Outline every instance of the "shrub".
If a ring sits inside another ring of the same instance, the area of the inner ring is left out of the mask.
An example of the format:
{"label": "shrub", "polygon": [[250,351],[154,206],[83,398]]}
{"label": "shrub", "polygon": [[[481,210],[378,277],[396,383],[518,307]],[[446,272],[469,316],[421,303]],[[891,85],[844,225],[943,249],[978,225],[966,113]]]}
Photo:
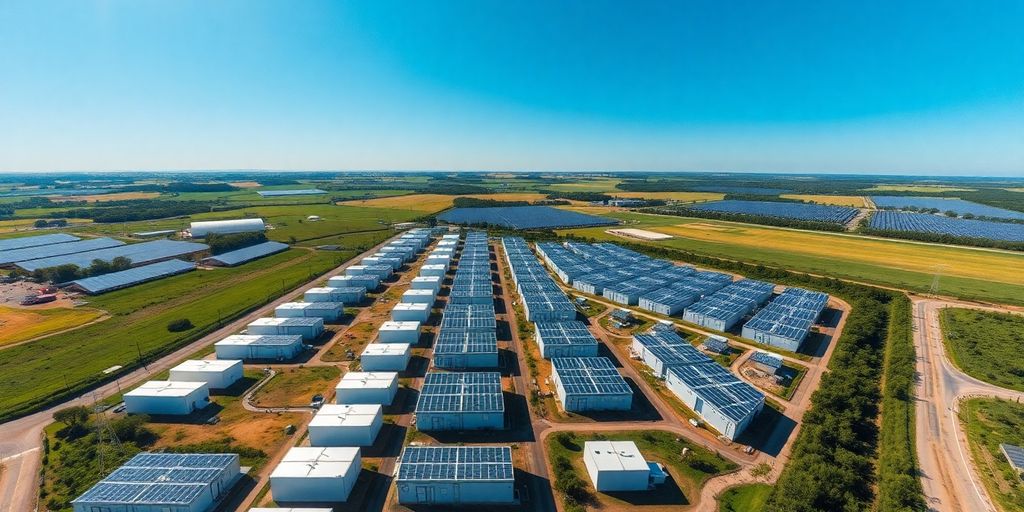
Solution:
{"label": "shrub", "polygon": [[181,332],[186,331],[194,327],[189,319],[185,318],[186,319],[179,319],[171,321],[167,326],[167,330],[170,332]]}

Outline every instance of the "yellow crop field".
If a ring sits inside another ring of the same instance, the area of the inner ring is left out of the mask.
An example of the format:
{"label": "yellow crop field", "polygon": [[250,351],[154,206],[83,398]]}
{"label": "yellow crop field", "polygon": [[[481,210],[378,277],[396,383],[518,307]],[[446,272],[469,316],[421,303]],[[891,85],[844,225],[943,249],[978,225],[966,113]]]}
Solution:
{"label": "yellow crop field", "polygon": [[786,199],[792,199],[817,203],[821,204],[843,206],[847,206],[859,208],[864,208],[868,206],[864,197],[860,196],[830,195],[791,194],[784,194],[779,196]]}
{"label": "yellow crop field", "polygon": [[1019,269],[1024,267],[1024,255],[993,251],[950,247],[919,243],[882,240],[858,236],[755,227],[741,224],[701,221],[667,226],[659,226],[647,229],[679,237],[708,242],[744,246],[751,250],[772,249],[797,254],[826,258],[837,262],[846,261],[871,264],[891,268],[931,274],[938,265],[947,265],[942,274],[1019,285],[1024,285],[1024,274]]}
{"label": "yellow crop field", "polygon": [[1008,188],[1004,190],[1015,192],[1019,192],[1024,193],[1024,188]]}
{"label": "yellow crop field", "polygon": [[468,197],[501,201],[539,201],[547,199],[546,195],[537,193],[506,193],[504,194],[483,194],[460,196],[456,196],[436,194],[416,194],[400,196],[385,197],[363,200],[346,201],[339,203],[348,206],[357,206],[381,208],[392,208],[428,212],[436,212],[452,207],[455,197]]}
{"label": "yellow crop field", "polygon": [[6,307],[0,306],[0,346],[16,343],[34,338],[80,326],[93,321],[105,314],[100,310],[88,308],[56,308],[32,310]]}
{"label": "yellow crop field", "polygon": [[118,193],[104,194],[73,196],[50,196],[49,199],[55,202],[74,201],[101,202],[140,199],[151,199],[159,196],[160,192],[122,192]]}
{"label": "yellow crop field", "polygon": [[724,199],[724,194],[720,193],[706,192],[625,192],[615,191],[608,194],[616,197],[660,200],[686,202],[709,201],[714,201]]}
{"label": "yellow crop field", "polygon": [[598,178],[596,179],[581,179],[578,181],[563,183],[557,183],[551,184],[548,188],[552,190],[574,192],[616,192],[615,195],[619,195],[616,187],[622,180],[615,178]]}
{"label": "yellow crop field", "polygon": [[976,189],[936,185],[877,185],[867,190],[878,192],[937,192],[975,191]]}

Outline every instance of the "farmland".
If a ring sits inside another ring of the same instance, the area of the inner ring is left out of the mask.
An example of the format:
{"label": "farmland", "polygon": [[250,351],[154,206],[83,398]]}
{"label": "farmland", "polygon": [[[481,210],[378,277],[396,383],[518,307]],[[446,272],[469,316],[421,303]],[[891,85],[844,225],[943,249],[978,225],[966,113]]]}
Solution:
{"label": "farmland", "polygon": [[608,194],[618,198],[633,198],[659,200],[682,202],[691,202],[714,201],[720,200],[724,198],[724,194],[712,192],[632,192],[612,191]]}
{"label": "farmland", "polygon": [[91,308],[54,308],[31,310],[6,307],[0,307],[0,347],[7,345],[21,342],[55,332],[74,328],[93,321],[103,316],[104,312]]}
{"label": "farmland", "polygon": [[782,194],[780,197],[784,199],[790,199],[828,205],[843,206],[858,208],[864,208],[869,206],[863,196],[841,195],[822,195],[800,194]]}
{"label": "farmland", "polygon": [[948,217],[930,214],[886,211],[878,211],[873,214],[870,220],[870,227],[877,230],[901,232],[913,232],[967,238],[973,238],[1013,242],[1024,242],[1024,224],[1008,223]]}
{"label": "farmland", "polygon": [[1024,483],[1013,471],[999,449],[999,443],[1006,443],[1024,447],[1024,405],[1004,400],[975,398],[962,402],[959,415],[964,427],[972,457],[985,488],[1004,512],[1024,512]]}
{"label": "farmland", "polygon": [[[928,291],[937,266],[957,262],[945,269],[940,283],[942,294],[1019,304],[1024,302],[1024,276],[1016,270],[1024,266],[1024,256],[1013,253],[932,245],[843,234],[820,233],[701,219],[688,219],[669,216],[602,211],[592,208],[576,209],[601,214],[626,221],[628,226],[674,235],[674,239],[649,243],[690,251],[704,255],[747,261],[801,271],[920,291]],[[621,240],[598,227],[559,231],[595,239],[611,241]]]}
{"label": "farmland", "polygon": [[954,364],[967,374],[979,379],[1002,387],[1024,391],[1024,364],[1019,357],[1021,344],[1024,344],[1024,316],[957,308],[948,308],[941,311],[941,323],[947,352]]}

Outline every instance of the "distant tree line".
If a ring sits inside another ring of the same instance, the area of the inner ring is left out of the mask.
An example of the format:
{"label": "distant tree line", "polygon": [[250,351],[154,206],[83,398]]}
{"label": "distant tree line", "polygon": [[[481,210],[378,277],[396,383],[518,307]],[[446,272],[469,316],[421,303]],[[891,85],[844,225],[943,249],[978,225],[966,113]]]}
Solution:
{"label": "distant tree line", "polygon": [[37,219],[33,224],[35,228],[63,227],[68,224],[66,219],[53,219],[55,220]]}
{"label": "distant tree line", "polygon": [[456,197],[453,201],[453,207],[458,208],[471,208],[494,207],[504,207],[525,206],[529,206],[531,202],[525,201],[505,201],[490,199],[467,197]]}
{"label": "distant tree line", "polygon": [[131,259],[123,256],[114,257],[110,262],[98,259],[93,260],[89,267],[84,268],[71,264],[65,264],[52,267],[36,269],[31,274],[34,279],[56,283],[64,283],[83,278],[96,276],[129,269],[132,265]]}
{"label": "distant tree line", "polygon": [[219,254],[265,242],[267,238],[264,232],[247,232],[249,233],[226,234],[219,234],[213,233],[206,236],[203,242],[209,246],[212,254]]}
{"label": "distant tree line", "polygon": [[668,215],[702,218],[738,222],[751,223],[772,226],[835,232],[845,231],[845,226],[840,224],[826,222],[810,221],[767,216],[721,212],[677,206],[645,209],[640,211]]}
{"label": "distant tree line", "polygon": [[564,199],[589,202],[606,201],[614,199],[614,197],[605,193],[593,192],[561,191],[552,191],[547,193],[547,197],[553,199]]}
{"label": "distant tree line", "polygon": [[51,213],[50,217],[86,218],[98,223],[111,223],[137,221],[182,216],[206,212],[216,209],[220,209],[216,203],[204,201],[183,201],[138,199],[112,202],[102,207],[77,208]]}

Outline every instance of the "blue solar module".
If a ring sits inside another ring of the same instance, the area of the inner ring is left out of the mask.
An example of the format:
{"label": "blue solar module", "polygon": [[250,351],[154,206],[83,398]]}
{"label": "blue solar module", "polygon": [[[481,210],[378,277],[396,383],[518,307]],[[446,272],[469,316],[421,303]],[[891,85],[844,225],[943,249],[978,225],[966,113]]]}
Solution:
{"label": "blue solar module", "polygon": [[537,332],[543,340],[544,346],[565,345],[596,345],[599,343],[589,330],[586,324],[580,321],[570,321],[566,322],[538,322],[534,324]]}
{"label": "blue solar module", "polygon": [[233,266],[273,254],[287,250],[290,246],[280,242],[268,241],[206,258],[202,261],[207,264],[212,263],[217,263],[227,266]]}
{"label": "blue solar module", "polygon": [[91,294],[97,294],[115,290],[158,279],[190,271],[195,269],[195,263],[172,259],[156,263],[102,275],[72,281],[71,284]]}
{"label": "blue solar module", "polygon": [[694,210],[782,218],[840,224],[845,224],[854,218],[859,211],[855,208],[814,204],[766,201],[723,200],[688,206],[687,209]]}
{"label": "blue solar module", "polygon": [[889,231],[929,233],[971,238],[975,238],[1013,242],[1024,242],[1024,224],[955,218],[928,214],[888,211],[879,211],[872,214],[869,224],[871,228]]}
{"label": "blue solar module", "polygon": [[61,256],[126,245],[123,242],[109,238],[94,238],[77,241],[50,244],[36,247],[8,250],[0,253],[0,264],[6,264]]}
{"label": "blue solar module", "polygon": [[738,423],[742,421],[760,407],[764,400],[764,396],[749,384],[742,381],[713,361],[709,360],[703,363],[688,365],[668,366],[667,371],[683,383],[695,394],[731,420]]}
{"label": "blue solar module", "polygon": [[594,395],[618,395],[627,394],[632,395],[632,390],[615,368],[609,359],[605,357],[570,357],[566,358],[552,358],[553,370],[567,395],[579,395],[583,394]]}
{"label": "blue solar module", "polygon": [[265,190],[257,191],[258,194],[263,197],[287,196],[306,195],[313,195],[326,194],[326,191],[315,189],[303,189],[281,190]]}
{"label": "blue solar module", "polygon": [[1024,212],[1015,211],[954,198],[928,197],[916,196],[871,196],[871,200],[879,208],[912,209],[936,209],[940,212],[952,211],[959,215],[970,214],[979,217],[986,217],[1008,219],[1024,220]]}
{"label": "blue solar module", "polygon": [[775,369],[782,367],[783,362],[782,358],[776,355],[761,351],[755,351],[753,355],[750,358],[751,361]]}
{"label": "blue solar module", "polygon": [[80,238],[72,235],[61,233],[50,234],[15,238],[0,240],[0,251],[6,251],[31,247],[35,247],[59,243],[78,241]]}
{"label": "blue solar module", "polygon": [[438,216],[439,220],[455,224],[486,224],[502,226],[517,229],[526,229],[558,227],[594,226],[618,224],[615,220],[564,210],[543,206],[523,206],[519,207],[461,208],[453,209]]}
{"label": "blue solar module", "polygon": [[491,304],[449,304],[444,310],[442,315],[441,330],[458,331],[472,330],[476,331],[483,330],[496,330],[496,316],[494,307],[492,302]]}
{"label": "blue solar module", "polygon": [[397,479],[399,483],[411,481],[465,480],[480,481],[510,481],[514,480],[511,447],[475,446],[407,446],[399,458]]}
{"label": "blue solar module", "polygon": [[238,456],[234,454],[195,454],[139,453],[71,503],[96,504],[102,504],[104,509],[138,505],[156,508],[178,506],[190,507],[202,494],[211,492],[211,486],[216,482],[225,480],[226,472],[238,464]]}
{"label": "blue solar module", "polygon": [[17,266],[29,272],[42,268],[47,268],[67,264],[75,265],[84,268],[88,267],[94,260],[98,259],[109,262],[120,255],[129,258],[135,266],[142,264],[204,251],[210,248],[205,244],[167,240],[157,240],[143,243],[125,245],[92,251],[27,261],[18,262]]}
{"label": "blue solar module", "polygon": [[505,412],[501,386],[501,375],[497,372],[480,372],[448,373],[428,372],[425,376],[416,407],[416,413],[443,412],[469,412],[473,413],[484,412]]}
{"label": "blue solar module", "polygon": [[492,331],[474,332],[455,331],[442,329],[439,334],[434,345],[434,354],[469,354],[498,353],[496,333]]}

